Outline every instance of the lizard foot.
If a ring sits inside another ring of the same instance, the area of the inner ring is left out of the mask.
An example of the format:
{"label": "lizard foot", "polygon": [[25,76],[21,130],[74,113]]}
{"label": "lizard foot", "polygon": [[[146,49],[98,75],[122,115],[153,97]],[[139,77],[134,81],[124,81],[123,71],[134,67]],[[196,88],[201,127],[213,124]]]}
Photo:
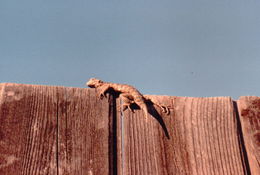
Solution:
{"label": "lizard foot", "polygon": [[162,105],[156,104],[156,106],[159,106],[161,108],[162,112],[167,114],[168,116],[170,113],[169,107]]}
{"label": "lizard foot", "polygon": [[170,111],[168,107],[167,106],[163,106],[161,107],[165,110],[162,111],[168,115],[170,114]]}
{"label": "lizard foot", "polygon": [[117,108],[117,112],[124,112],[128,107],[127,106],[123,106],[122,109],[119,105]]}
{"label": "lizard foot", "polygon": [[99,96],[100,100],[101,99],[105,98],[103,97],[107,98],[106,94],[104,93],[100,93]]}
{"label": "lizard foot", "polygon": [[131,104],[123,104],[123,108],[122,106],[123,109],[121,110],[126,111],[124,110],[129,109],[133,114],[134,112],[135,111],[131,108]]}

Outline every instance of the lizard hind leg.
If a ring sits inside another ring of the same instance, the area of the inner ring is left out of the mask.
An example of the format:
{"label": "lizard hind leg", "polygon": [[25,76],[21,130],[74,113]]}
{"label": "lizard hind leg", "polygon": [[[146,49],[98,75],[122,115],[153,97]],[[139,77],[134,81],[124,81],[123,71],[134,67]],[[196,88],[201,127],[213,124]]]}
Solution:
{"label": "lizard hind leg", "polygon": [[170,112],[169,108],[166,106],[155,103],[154,104],[154,105],[160,107],[163,113],[166,113],[168,115]]}
{"label": "lizard hind leg", "polygon": [[125,103],[122,105],[122,109],[124,112],[127,108],[128,109],[132,112],[134,113],[134,111],[131,107],[131,103]]}
{"label": "lizard hind leg", "polygon": [[162,112],[167,114],[168,116],[170,114],[170,110],[168,106],[162,105],[156,102],[150,97],[148,95],[144,95],[144,96],[146,99],[146,100],[150,102],[154,105],[160,108]]}
{"label": "lizard hind leg", "polygon": [[128,109],[132,112],[134,113],[134,111],[131,107],[131,104],[134,102],[132,100],[128,98],[129,97],[123,94],[120,94],[120,96],[123,102],[122,107],[122,109],[124,112],[127,108]]}

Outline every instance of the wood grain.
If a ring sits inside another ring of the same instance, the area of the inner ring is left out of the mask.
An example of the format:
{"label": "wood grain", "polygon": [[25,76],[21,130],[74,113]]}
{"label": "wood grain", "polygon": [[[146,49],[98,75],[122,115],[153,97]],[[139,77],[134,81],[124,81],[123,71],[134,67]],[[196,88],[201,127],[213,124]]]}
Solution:
{"label": "wood grain", "polygon": [[57,88],[49,88],[45,86],[39,86],[12,84],[0,84],[1,89],[0,90],[0,175],[26,175],[57,174],[56,153],[57,149],[56,145],[57,127],[57,105],[56,96]]}
{"label": "wood grain", "polygon": [[66,175],[94,175],[99,174],[106,175],[113,171],[113,162],[109,163],[113,158],[113,149],[111,141],[113,138],[110,131],[111,127],[111,121],[113,117],[113,106],[111,106],[112,102],[110,101],[111,97],[100,100],[97,95],[94,89],[67,88],[64,94],[60,94],[59,99],[60,101],[64,102],[59,109],[59,132],[58,137],[59,143],[59,174]]}
{"label": "wood grain", "polygon": [[[176,175],[189,174],[199,175],[218,175],[249,174],[245,162],[240,139],[238,135],[238,122],[235,114],[232,100],[228,97],[201,98],[181,97],[153,96],[154,100],[169,105],[174,108],[169,116],[159,113],[163,117],[160,119],[156,113],[146,121],[142,111],[138,110],[133,114],[128,111],[124,112],[122,116],[118,118],[121,124],[120,128],[122,132],[118,133],[120,138],[119,148],[121,149],[118,160],[119,173],[122,175]],[[163,120],[168,131],[163,130],[161,119]],[[167,137],[167,131],[169,135],[169,140]]]}
{"label": "wood grain", "polygon": [[252,175],[259,175],[260,173],[260,97],[250,96],[247,97],[243,96],[245,97],[240,97],[238,101],[238,107],[240,115],[240,119],[242,127],[243,134],[249,162],[250,167]]}
{"label": "wood grain", "polygon": [[101,100],[97,98],[95,90],[90,89],[70,88],[50,86],[24,85],[18,84],[0,84],[0,175],[43,175],[47,174],[54,175],[75,175],[116,174],[116,154],[115,125],[115,102],[111,96],[106,99]]}
{"label": "wood grain", "polygon": [[7,175],[94,175],[98,174],[106,175],[110,174],[129,175],[176,175],[189,174],[199,175],[260,174],[259,162],[260,158],[259,129],[260,117],[260,97],[241,97],[238,101],[238,106],[228,97],[197,98],[187,97],[148,96],[155,102],[169,106],[172,110],[170,115],[163,114],[157,107],[150,106],[149,118],[145,119],[143,111],[138,109],[133,113],[128,111],[120,112],[121,102],[120,98],[116,99],[112,94],[102,100],[98,98],[96,90],[87,88],[72,88],[51,86],[29,85],[2,83],[0,87],[0,174]]}

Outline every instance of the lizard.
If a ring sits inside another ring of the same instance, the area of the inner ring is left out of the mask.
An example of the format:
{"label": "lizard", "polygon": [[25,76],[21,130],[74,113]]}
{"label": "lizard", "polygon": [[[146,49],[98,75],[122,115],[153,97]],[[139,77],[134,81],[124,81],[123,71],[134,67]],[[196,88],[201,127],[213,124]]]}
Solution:
{"label": "lizard", "polygon": [[85,84],[91,88],[95,88],[100,90],[99,95],[100,98],[106,97],[106,93],[109,89],[113,89],[114,91],[119,93],[119,97],[123,100],[122,109],[124,111],[127,109],[134,113],[133,109],[131,108],[131,104],[137,104],[145,113],[145,117],[147,120],[148,114],[148,106],[147,102],[150,100],[154,105],[160,107],[162,111],[168,115],[170,112],[168,107],[166,106],[164,106],[154,102],[146,96],[145,98],[136,88],[130,85],[106,82],[103,81],[95,78],[90,78],[90,80]]}

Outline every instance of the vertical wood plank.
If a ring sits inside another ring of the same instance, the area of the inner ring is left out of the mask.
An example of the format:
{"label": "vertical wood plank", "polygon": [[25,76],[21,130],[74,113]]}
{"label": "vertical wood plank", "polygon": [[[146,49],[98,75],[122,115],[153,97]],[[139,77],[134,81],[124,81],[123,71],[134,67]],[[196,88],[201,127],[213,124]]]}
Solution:
{"label": "vertical wood plank", "polygon": [[113,106],[110,104],[114,103],[108,100],[112,98],[111,97],[100,100],[97,95],[94,89],[67,88],[63,95],[62,93],[59,97],[62,102],[59,111],[59,130],[58,134],[59,146],[59,174],[66,175],[70,175],[74,174],[81,175],[92,175],[99,174],[106,175],[113,172],[113,159],[114,153],[113,148],[111,148],[113,137],[111,134],[112,121],[113,115]]}
{"label": "vertical wood plank", "polygon": [[56,155],[57,149],[56,145],[57,145],[56,139],[57,135],[57,97],[56,99],[57,88],[53,87],[30,85],[13,84],[3,83],[0,86],[0,174],[7,175],[36,175],[49,174],[56,175],[57,173]]}
{"label": "vertical wood plank", "polygon": [[[128,111],[122,113],[115,109],[120,106],[120,99],[117,99],[117,107],[115,99],[111,96],[102,100],[97,98],[95,89],[70,88],[30,85],[11,84],[5,83],[0,85],[0,174],[12,175],[49,174],[85,174],[89,175],[96,174],[117,174],[121,175],[158,174],[250,174],[243,148],[243,140],[240,136],[240,127],[235,111],[232,100],[227,97],[201,98],[156,96],[149,96],[155,101],[172,107],[170,116],[152,110],[153,117],[149,117],[146,121],[142,110],[137,110],[134,114]],[[241,97],[238,104],[245,142],[252,174],[259,174],[259,105],[259,97]]]}
{"label": "vertical wood plank", "polygon": [[240,119],[242,127],[243,134],[249,162],[250,167],[252,175],[259,175],[260,173],[260,97],[250,96],[246,97],[245,95],[244,97],[240,97],[238,101],[238,107],[240,115]]}
{"label": "vertical wood plank", "polygon": [[[239,128],[237,119],[235,114],[232,100],[228,97],[200,98],[182,97],[152,96],[154,100],[170,106],[174,108],[169,116],[159,113],[162,117],[161,119],[155,114],[146,121],[142,110],[137,110],[134,114],[128,111],[124,112],[118,123],[122,123],[123,131],[120,136],[121,144],[121,152],[119,160],[119,172],[124,175],[157,175],[192,174],[219,175],[248,174],[249,172],[245,164],[245,158],[241,149],[241,142],[238,133]],[[163,130],[162,119],[167,128],[170,138],[166,138],[167,133]]]}

